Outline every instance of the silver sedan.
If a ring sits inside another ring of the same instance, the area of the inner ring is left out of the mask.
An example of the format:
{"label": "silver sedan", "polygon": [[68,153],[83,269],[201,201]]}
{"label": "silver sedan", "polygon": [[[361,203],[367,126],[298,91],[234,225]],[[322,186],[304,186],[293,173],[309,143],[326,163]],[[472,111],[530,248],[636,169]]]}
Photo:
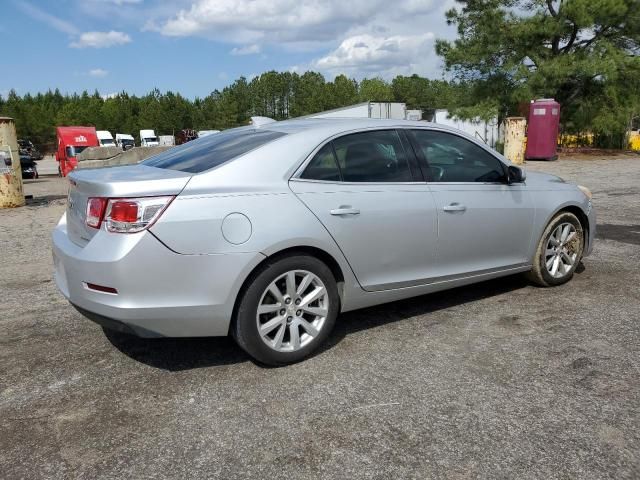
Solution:
{"label": "silver sedan", "polygon": [[92,170],[77,170],[71,174],[67,211],[53,232],[55,280],[61,291],[82,314],[106,327],[147,337],[232,335],[245,351],[264,364],[279,365],[300,361],[327,339],[339,313],[522,272],[539,285],[554,286],[569,281],[581,260],[592,248],[596,224],[589,191],[551,175],[526,173],[483,144],[455,130],[421,122],[359,119],[308,119],[263,124],[229,130],[176,147],[136,165]]}

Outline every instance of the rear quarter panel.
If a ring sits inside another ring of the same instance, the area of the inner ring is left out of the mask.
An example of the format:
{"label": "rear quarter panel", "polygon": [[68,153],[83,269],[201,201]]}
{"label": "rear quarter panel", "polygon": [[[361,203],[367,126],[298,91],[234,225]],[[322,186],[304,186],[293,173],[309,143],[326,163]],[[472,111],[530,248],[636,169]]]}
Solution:
{"label": "rear quarter panel", "polygon": [[[353,289],[361,290],[346,259],[322,224],[288,188],[285,183],[284,190],[270,193],[258,191],[234,194],[222,193],[200,194],[191,194],[184,192],[176,198],[157,223],[151,227],[151,232],[170,249],[178,253],[189,255],[229,254],[254,252],[270,256],[283,250],[298,247],[312,247],[320,249],[332,256],[340,267],[345,279],[345,295]],[[238,218],[237,214],[242,214],[250,223],[250,234],[246,241],[235,243],[230,242],[223,231],[230,218]]]}

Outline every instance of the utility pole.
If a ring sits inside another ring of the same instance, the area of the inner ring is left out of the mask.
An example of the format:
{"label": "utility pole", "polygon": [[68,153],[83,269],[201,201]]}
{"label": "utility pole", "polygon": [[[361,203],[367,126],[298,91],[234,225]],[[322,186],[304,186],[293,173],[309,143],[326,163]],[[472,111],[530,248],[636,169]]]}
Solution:
{"label": "utility pole", "polygon": [[[8,208],[25,206],[25,198],[23,189],[21,163],[14,122],[12,118],[6,117],[0,117],[0,148],[5,154],[0,156],[4,157],[0,162],[0,208]],[[4,158],[11,159],[11,165],[6,165]]]}

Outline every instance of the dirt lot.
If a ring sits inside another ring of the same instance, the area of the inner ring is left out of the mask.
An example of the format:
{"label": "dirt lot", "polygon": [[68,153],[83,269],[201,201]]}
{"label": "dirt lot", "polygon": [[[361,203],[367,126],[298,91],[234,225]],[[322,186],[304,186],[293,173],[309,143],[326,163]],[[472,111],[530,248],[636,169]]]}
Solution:
{"label": "dirt lot", "polygon": [[71,308],[52,284],[49,233],[64,210],[65,182],[52,176],[25,185],[34,198],[26,208],[0,212],[0,299],[0,475],[4,478],[340,478],[640,478],[640,176],[640,158],[622,157],[610,160],[578,159],[528,164],[530,170],[545,170],[592,187],[600,231],[593,255],[584,261],[584,269],[567,286],[542,290],[514,277],[342,315],[327,349],[308,361],[288,368],[268,369],[253,364],[228,338],[143,340],[105,332]]}

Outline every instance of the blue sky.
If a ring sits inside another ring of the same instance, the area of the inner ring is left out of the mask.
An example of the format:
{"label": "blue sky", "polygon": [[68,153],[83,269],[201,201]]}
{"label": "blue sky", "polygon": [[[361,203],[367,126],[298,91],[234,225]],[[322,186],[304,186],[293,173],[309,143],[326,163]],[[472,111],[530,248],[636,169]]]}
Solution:
{"label": "blue sky", "polygon": [[453,0],[280,0],[112,0],[0,0],[0,40],[11,47],[3,52],[4,65],[9,67],[0,77],[0,95],[5,95],[12,87],[20,94],[58,88],[63,92],[98,91],[104,95],[124,90],[134,94],[143,94],[156,87],[181,93],[191,98],[206,95],[216,88],[220,89],[242,75],[249,78],[268,70],[321,71],[329,80],[341,72],[357,78],[378,76],[391,79],[394,75],[416,73],[433,78],[441,77],[441,62],[432,50],[435,38],[452,38],[455,32],[445,24],[444,11],[453,5]]}

